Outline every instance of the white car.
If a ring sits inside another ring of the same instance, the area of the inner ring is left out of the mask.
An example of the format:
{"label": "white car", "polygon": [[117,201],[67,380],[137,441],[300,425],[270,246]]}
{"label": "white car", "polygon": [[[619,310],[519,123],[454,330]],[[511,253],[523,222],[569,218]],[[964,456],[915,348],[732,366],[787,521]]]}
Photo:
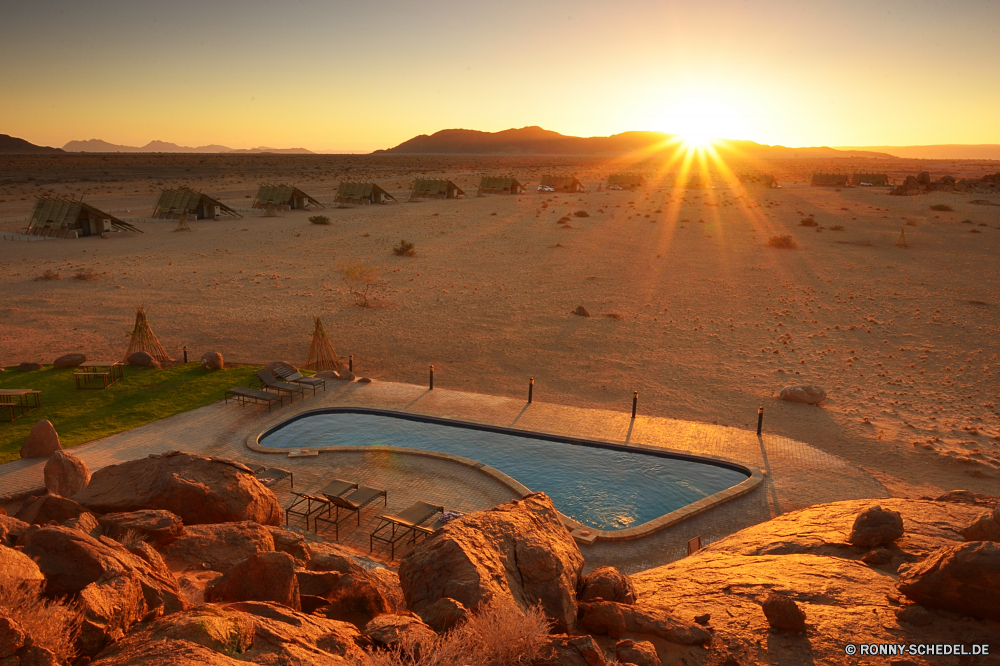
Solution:
{"label": "white car", "polygon": [[609,190],[614,190],[621,191],[624,189],[620,186],[616,185],[612,185],[607,188]]}
{"label": "white car", "polygon": [[554,192],[555,190],[554,188],[549,186],[540,185],[536,188],[538,192]]}

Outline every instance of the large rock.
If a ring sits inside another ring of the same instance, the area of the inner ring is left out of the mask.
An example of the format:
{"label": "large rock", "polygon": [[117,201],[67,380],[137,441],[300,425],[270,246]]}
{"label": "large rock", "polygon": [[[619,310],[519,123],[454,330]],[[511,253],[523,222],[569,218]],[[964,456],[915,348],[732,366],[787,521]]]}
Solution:
{"label": "large rock", "polygon": [[996,508],[991,511],[982,513],[971,523],[961,530],[962,535],[968,541],[989,541],[1000,542],[1000,508]]}
{"label": "large rock", "polygon": [[17,541],[18,537],[28,529],[29,523],[12,516],[0,515],[0,544],[7,544],[12,545]]}
{"label": "large rock", "polygon": [[916,178],[917,184],[925,186],[931,184],[931,178],[929,172],[923,171],[917,174]]}
{"label": "large rock", "polygon": [[273,492],[261,483],[246,466],[234,461],[172,451],[168,453],[108,466],[94,473],[87,488],[75,497],[78,502],[98,513],[130,512],[146,509],[163,509],[178,515],[186,525],[208,524],[250,520],[265,525],[280,525],[284,516]]}
{"label": "large rock", "polygon": [[578,547],[561,521],[550,499],[542,493],[535,493],[521,500],[514,500],[488,510],[468,514],[461,520],[448,523],[430,538],[420,543],[400,562],[399,575],[408,606],[417,613],[441,598],[453,598],[473,611],[490,599],[509,599],[523,610],[538,603],[551,621],[554,633],[565,633],[573,630],[576,624],[576,591],[584,561]]}
{"label": "large rock", "polygon": [[275,545],[274,550],[290,554],[296,561],[297,566],[304,566],[311,561],[312,553],[310,546],[305,542],[305,538],[301,535],[290,530],[275,526],[267,526],[268,531],[271,533]]}
{"label": "large rock", "polygon": [[215,651],[196,643],[183,639],[163,639],[152,641],[132,641],[130,635],[126,640],[112,646],[100,653],[95,661],[89,662],[95,666],[196,666],[246,666],[246,662],[234,659],[219,651]]}
{"label": "large rock", "polygon": [[126,360],[129,365],[141,367],[147,367],[160,369],[161,365],[159,361],[146,351],[137,351],[128,356]]}
{"label": "large rock", "polygon": [[206,588],[205,601],[264,601],[278,603],[296,610],[301,610],[298,581],[296,577],[294,557],[285,552],[259,552],[252,555],[232,568]]}
{"label": "large rock", "polygon": [[433,629],[418,619],[410,616],[394,615],[387,614],[373,618],[365,627],[364,632],[376,646],[391,649],[398,646],[412,649],[414,658],[419,660],[421,653],[432,648],[437,640],[437,635]]}
{"label": "large rock", "polygon": [[98,520],[103,529],[104,534],[112,538],[118,538],[131,530],[156,547],[162,548],[176,540],[184,534],[184,527],[180,518],[169,511],[149,509],[131,512],[112,513],[101,516]]}
{"label": "large rock", "polygon": [[685,645],[699,645],[709,641],[712,634],[698,624],[678,618],[666,611],[605,601],[579,603],[580,627],[586,631],[596,634],[605,634],[618,639],[626,632],[654,635],[674,643]]}
{"label": "large rock", "polygon": [[904,533],[902,516],[899,512],[876,505],[869,507],[860,513],[856,518],[848,538],[848,543],[868,548],[891,544],[900,538]]}
{"label": "large rock", "polygon": [[572,636],[561,634],[549,636],[545,645],[541,647],[539,656],[532,662],[532,666],[604,666],[607,662],[601,649],[593,637],[588,635]]}
{"label": "large rock", "polygon": [[82,514],[87,513],[87,509],[75,501],[56,495],[42,495],[26,503],[20,508],[15,517],[29,524],[46,525],[52,522],[61,523],[78,517]]}
{"label": "large rock", "polygon": [[653,644],[648,641],[634,641],[630,639],[626,639],[616,643],[615,648],[616,659],[619,663],[626,664],[633,664],[636,666],[661,666],[661,661]]}
{"label": "large rock", "polygon": [[40,590],[45,586],[45,579],[41,570],[33,560],[20,551],[6,546],[0,546],[0,586],[8,587],[27,585]]}
{"label": "large rock", "polygon": [[407,609],[397,574],[385,568],[343,574],[332,572],[315,573],[311,572],[298,572],[301,593],[323,598],[330,603],[317,609],[314,614],[336,620],[349,622],[361,629],[377,616],[387,614],[397,615],[406,613]]}
{"label": "large rock", "polygon": [[790,597],[771,592],[762,603],[762,610],[769,624],[772,629],[796,632],[804,632],[806,628],[805,621],[806,617],[804,613]]}
{"label": "large rock", "polygon": [[201,359],[201,364],[203,368],[210,370],[219,370],[224,369],[224,362],[222,354],[219,352],[206,352]]}
{"label": "large rock", "polygon": [[332,543],[313,543],[308,546],[310,558],[306,568],[311,571],[351,573],[374,567],[365,565],[373,562],[348,547]]}
{"label": "large rock", "polygon": [[23,362],[19,364],[18,369],[19,371],[24,372],[35,371],[43,369],[43,365],[39,363],[35,362]]}
{"label": "large rock", "polygon": [[20,458],[47,458],[54,452],[61,450],[61,444],[57,433],[53,425],[47,420],[40,420],[33,426],[20,451]]}
{"label": "large rock", "polygon": [[53,367],[57,369],[71,368],[80,366],[84,362],[88,360],[86,355],[77,353],[71,353],[58,357],[53,363]]}
{"label": "large rock", "polygon": [[970,542],[943,548],[923,561],[901,569],[896,586],[903,595],[926,607],[937,608],[982,618],[1000,621],[1000,604],[996,603],[1000,595],[1000,545],[993,542]]}
{"label": "large rock", "polygon": [[38,641],[36,636],[31,635],[26,627],[0,607],[0,664],[7,666],[62,666],[65,662],[48,649],[37,643],[46,641]]}
{"label": "large rock", "polygon": [[77,645],[84,656],[93,656],[108,642],[119,641],[131,627],[144,618],[183,610],[184,604],[180,597],[175,579],[164,569],[149,564],[146,559],[133,554],[116,542],[107,538],[95,539],[79,531],[63,527],[46,527],[25,535],[24,553],[36,561],[46,579],[46,594],[55,597],[75,594],[83,614],[83,622]]}
{"label": "large rock", "polygon": [[598,600],[613,601],[625,604],[634,604],[636,599],[635,590],[630,577],[613,566],[606,566],[596,569],[582,578],[578,595],[578,601],[589,601]]}
{"label": "large rock", "polygon": [[810,404],[816,404],[824,400],[827,394],[822,388],[813,385],[789,386],[780,390],[779,397],[782,400]]}
{"label": "large rock", "polygon": [[91,475],[87,466],[81,459],[74,455],[60,450],[52,453],[45,465],[43,470],[45,485],[50,493],[66,497],[72,497],[84,489],[89,483]]}
{"label": "large rock", "polygon": [[177,571],[207,569],[224,573],[255,553],[273,551],[275,546],[273,538],[267,528],[251,521],[238,523],[229,523],[186,526],[183,535],[162,548],[161,552],[171,569]]}
{"label": "large rock", "polygon": [[468,609],[458,601],[448,598],[443,598],[424,608],[420,615],[424,622],[438,633],[444,633],[451,630],[468,619],[469,615]]}

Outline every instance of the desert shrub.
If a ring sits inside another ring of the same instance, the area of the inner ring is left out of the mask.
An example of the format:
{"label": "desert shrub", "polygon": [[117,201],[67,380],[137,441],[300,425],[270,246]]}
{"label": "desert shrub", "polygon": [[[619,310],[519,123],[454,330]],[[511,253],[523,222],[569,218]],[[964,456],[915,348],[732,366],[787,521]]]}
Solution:
{"label": "desert shrub", "polygon": [[377,651],[371,654],[371,663],[375,666],[526,666],[538,657],[548,635],[549,622],[539,607],[533,607],[523,612],[508,600],[493,600],[470,615],[467,621],[439,638],[429,649],[426,645],[417,650],[417,645],[405,642],[391,650]]}
{"label": "desert shrub", "polygon": [[800,226],[809,227],[815,227],[819,224],[811,217],[805,217],[800,220]]}
{"label": "desert shrub", "polygon": [[341,267],[338,270],[356,300],[356,304],[362,307],[368,307],[372,305],[370,301],[380,297],[379,286],[383,280],[380,274],[380,267],[359,262]]}
{"label": "desert shrub", "polygon": [[793,249],[797,248],[797,244],[793,238],[789,235],[784,235],[782,236],[774,236],[769,239],[767,243],[770,247],[785,249]]}
{"label": "desert shrub", "polygon": [[930,210],[949,212],[954,210],[952,207],[946,204],[937,204],[930,206]]}
{"label": "desert shrub", "polygon": [[973,224],[973,221],[970,219],[966,219],[960,222],[963,224]]}
{"label": "desert shrub", "polygon": [[312,224],[323,225],[331,225],[331,220],[327,216],[321,215],[317,215],[307,218]]}
{"label": "desert shrub", "polygon": [[130,528],[116,534],[112,538],[120,543],[124,548],[129,549],[135,546],[140,542],[145,542],[146,538],[144,534],[132,528]]}
{"label": "desert shrub", "polygon": [[60,274],[55,272],[48,268],[43,274],[35,278],[36,281],[44,281],[57,280],[62,279]]}
{"label": "desert shrub", "polygon": [[833,231],[843,231],[844,229],[845,228],[841,225],[834,225],[829,228],[829,229]]}
{"label": "desert shrub", "polygon": [[563,224],[567,223],[571,221],[571,218],[567,216],[562,216],[556,223]]}
{"label": "desert shrub", "polygon": [[98,279],[100,276],[96,273],[87,269],[81,268],[75,273],[73,277],[78,280],[91,280]]}
{"label": "desert shrub", "polygon": [[589,213],[588,212],[583,210],[580,210],[575,212],[574,211],[573,215],[579,218],[584,218],[589,217]]}
{"label": "desert shrub", "polygon": [[408,256],[410,257],[415,256],[415,244],[405,241],[405,239],[401,239],[400,244],[392,248],[393,255],[402,256]]}
{"label": "desert shrub", "polygon": [[908,220],[903,223],[907,226],[917,226],[917,224],[915,221],[911,220]]}
{"label": "desert shrub", "polygon": [[28,585],[17,585],[8,582],[0,585],[0,613],[17,622],[30,637],[34,644],[49,650],[61,660],[69,662],[76,658],[74,643],[80,628],[82,616],[77,607],[58,601],[50,601],[41,597],[37,589]]}
{"label": "desert shrub", "polygon": [[613,312],[609,313],[605,313],[604,316],[613,320],[618,321],[622,320],[624,318],[618,313]]}

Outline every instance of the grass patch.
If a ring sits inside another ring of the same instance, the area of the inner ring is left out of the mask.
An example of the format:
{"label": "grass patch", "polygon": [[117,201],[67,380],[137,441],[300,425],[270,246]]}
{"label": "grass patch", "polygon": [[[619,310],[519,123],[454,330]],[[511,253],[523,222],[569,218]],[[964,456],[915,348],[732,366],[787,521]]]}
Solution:
{"label": "grass patch", "polygon": [[946,204],[937,204],[930,206],[930,209],[936,211],[950,212],[954,210],[952,207]]}
{"label": "grass patch", "polygon": [[785,249],[794,249],[798,247],[794,239],[788,235],[784,235],[780,236],[774,236],[768,239],[767,244],[770,247]]}
{"label": "grass patch", "polygon": [[30,388],[41,391],[41,407],[11,423],[0,423],[0,464],[18,459],[21,445],[36,422],[43,419],[51,421],[59,434],[63,447],[67,448],[134,428],[159,419],[207,405],[223,398],[224,391],[235,386],[248,386],[256,368],[238,367],[215,371],[206,370],[197,363],[187,363],[160,370],[126,366],[123,379],[104,390],[75,389],[74,373],[77,369],[53,369],[50,365],[39,371],[19,372],[13,367],[0,375],[0,389]]}
{"label": "grass patch", "polygon": [[62,279],[60,274],[51,270],[52,269],[47,269],[44,273],[36,277],[35,276],[35,281],[45,281],[58,280]]}
{"label": "grass patch", "polygon": [[330,225],[331,223],[330,218],[324,215],[316,215],[308,218],[309,222],[313,224],[322,225]]}
{"label": "grass patch", "polygon": [[811,217],[807,217],[800,220],[800,226],[809,227],[815,227],[819,224]]}

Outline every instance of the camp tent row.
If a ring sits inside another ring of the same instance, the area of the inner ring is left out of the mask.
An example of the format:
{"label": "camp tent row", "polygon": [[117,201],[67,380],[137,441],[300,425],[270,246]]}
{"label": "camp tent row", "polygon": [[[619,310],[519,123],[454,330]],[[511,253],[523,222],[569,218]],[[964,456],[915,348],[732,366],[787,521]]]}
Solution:
{"label": "camp tent row", "polygon": [[410,200],[425,198],[446,198],[450,199],[465,195],[464,191],[457,187],[451,180],[445,179],[415,179],[410,196]]}
{"label": "camp tent row", "polygon": [[633,190],[644,185],[644,178],[639,174],[614,174],[609,176],[607,184],[608,189],[615,186],[628,190]]}
{"label": "camp tent row", "polygon": [[396,202],[395,198],[375,183],[341,181],[335,199],[336,203],[367,204],[385,203],[390,200]]}
{"label": "camp tent row", "polygon": [[485,176],[481,178],[476,197],[480,197],[491,194],[521,194],[524,190],[524,186],[518,181],[511,177],[489,177]]}
{"label": "camp tent row", "polygon": [[762,185],[768,188],[775,188],[779,187],[777,180],[773,175],[756,170],[742,171],[737,176],[739,181],[744,184],[751,184]]}
{"label": "camp tent row", "polygon": [[832,173],[823,173],[817,172],[812,175],[811,186],[830,187],[847,187],[849,180],[848,174]]}
{"label": "camp tent row", "polygon": [[854,172],[851,179],[852,184],[856,185],[873,186],[887,186],[889,182],[888,174],[881,173]]}
{"label": "camp tent row", "polygon": [[186,187],[176,189],[163,189],[154,210],[152,217],[162,219],[178,219],[190,217],[197,219],[204,219],[208,218],[217,219],[222,214],[238,217],[243,217],[230,207],[209,196]]}
{"label": "camp tent row", "polygon": [[560,176],[544,175],[539,186],[544,187],[550,187],[558,192],[572,193],[579,192],[584,192],[585,188],[581,182],[574,176]]}
{"label": "camp tent row", "polygon": [[324,207],[319,201],[305,193],[295,186],[284,184],[261,184],[251,207],[259,209],[288,210],[308,208],[310,204]]}
{"label": "camp tent row", "polygon": [[114,230],[123,231],[142,231],[132,225],[79,200],[43,196],[38,198],[25,234],[50,237],[67,238],[97,235]]}

